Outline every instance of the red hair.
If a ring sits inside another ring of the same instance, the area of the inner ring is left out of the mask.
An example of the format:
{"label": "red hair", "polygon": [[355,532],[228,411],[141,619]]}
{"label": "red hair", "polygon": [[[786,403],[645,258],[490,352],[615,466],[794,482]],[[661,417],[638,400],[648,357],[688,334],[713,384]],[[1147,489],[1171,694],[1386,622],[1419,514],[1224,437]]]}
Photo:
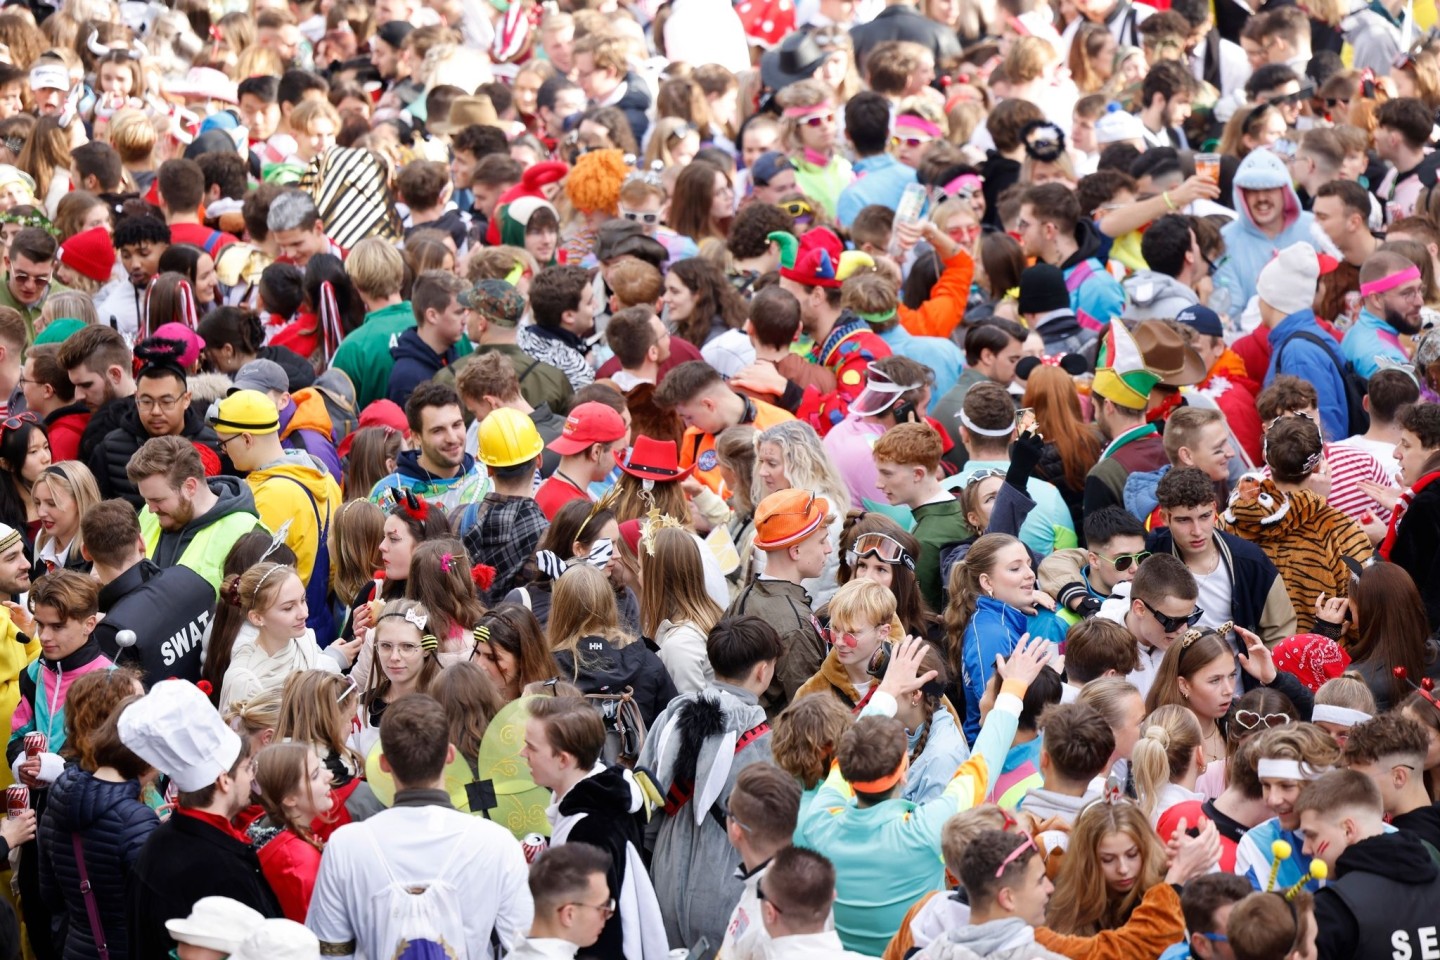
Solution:
{"label": "red hair", "polygon": [[1022,404],[1033,409],[1038,427],[1046,441],[1054,443],[1061,458],[1066,483],[1074,490],[1084,489],[1086,474],[1098,460],[1102,451],[1099,439],[1082,418],[1079,399],[1074,382],[1061,367],[1042,364],[1030,372]]}

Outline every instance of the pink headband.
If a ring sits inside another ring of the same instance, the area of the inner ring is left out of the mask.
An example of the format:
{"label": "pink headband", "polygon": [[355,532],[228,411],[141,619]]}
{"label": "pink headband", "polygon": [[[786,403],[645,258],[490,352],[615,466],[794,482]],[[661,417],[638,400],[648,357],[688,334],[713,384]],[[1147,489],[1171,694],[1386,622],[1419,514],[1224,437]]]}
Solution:
{"label": "pink headband", "polygon": [[1362,297],[1366,297],[1387,292],[1408,282],[1420,279],[1421,275],[1419,268],[1414,265],[1407,269],[1361,285],[1359,291]]}
{"label": "pink headband", "polygon": [[833,107],[828,104],[821,104],[786,108],[783,113],[785,117],[798,119],[829,112],[833,112]]}
{"label": "pink headband", "polygon": [[935,139],[942,139],[944,135],[942,130],[935,124],[930,122],[922,117],[911,115],[903,115],[896,118],[894,122],[895,128],[910,128],[926,134]]}
{"label": "pink headband", "polygon": [[943,186],[943,192],[948,195],[952,195],[960,189],[968,189],[972,192],[983,187],[983,181],[981,177],[972,173],[962,173]]}

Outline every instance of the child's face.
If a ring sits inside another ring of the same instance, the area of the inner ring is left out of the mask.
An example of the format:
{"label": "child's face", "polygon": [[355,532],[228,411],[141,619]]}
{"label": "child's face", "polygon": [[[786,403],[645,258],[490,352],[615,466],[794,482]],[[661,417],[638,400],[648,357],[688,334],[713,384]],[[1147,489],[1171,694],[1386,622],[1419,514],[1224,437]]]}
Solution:
{"label": "child's face", "polygon": [[100,65],[99,78],[99,85],[102,93],[113,93],[128,97],[134,93],[134,74],[128,65],[107,62]]}

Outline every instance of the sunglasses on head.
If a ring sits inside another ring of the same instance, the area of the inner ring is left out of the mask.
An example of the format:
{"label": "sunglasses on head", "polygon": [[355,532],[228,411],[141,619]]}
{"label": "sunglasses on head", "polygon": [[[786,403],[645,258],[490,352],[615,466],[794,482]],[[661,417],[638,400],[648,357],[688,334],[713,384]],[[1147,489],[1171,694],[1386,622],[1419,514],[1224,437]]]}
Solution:
{"label": "sunglasses on head", "polygon": [[35,413],[28,411],[7,418],[2,422],[0,422],[0,428],[6,431],[18,430],[23,425],[27,423],[32,424],[37,424],[40,422]]}
{"label": "sunglasses on head", "polygon": [[813,214],[813,210],[807,202],[803,201],[791,201],[780,204],[781,209],[785,210],[792,218],[797,218]]}
{"label": "sunglasses on head", "polygon": [[1004,479],[1007,474],[1003,471],[994,468],[979,469],[965,480],[964,487],[968,489],[976,484],[988,479]]}

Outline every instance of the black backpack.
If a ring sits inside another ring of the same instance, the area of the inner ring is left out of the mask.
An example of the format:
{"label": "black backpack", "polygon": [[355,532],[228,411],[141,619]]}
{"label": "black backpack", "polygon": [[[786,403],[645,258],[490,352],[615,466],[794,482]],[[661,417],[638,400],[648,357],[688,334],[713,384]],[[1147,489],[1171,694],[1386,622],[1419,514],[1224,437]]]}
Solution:
{"label": "black backpack", "polygon": [[[1281,365],[1285,348],[1297,339],[1304,340],[1319,346],[1341,375],[1345,398],[1348,422],[1348,437],[1368,432],[1369,418],[1363,402],[1368,390],[1367,380],[1355,370],[1353,362],[1337,360],[1330,347],[1321,336],[1307,331],[1298,331],[1282,344],[1276,358],[1276,373],[1282,372]],[[1344,437],[1331,439],[1338,440]]]}

